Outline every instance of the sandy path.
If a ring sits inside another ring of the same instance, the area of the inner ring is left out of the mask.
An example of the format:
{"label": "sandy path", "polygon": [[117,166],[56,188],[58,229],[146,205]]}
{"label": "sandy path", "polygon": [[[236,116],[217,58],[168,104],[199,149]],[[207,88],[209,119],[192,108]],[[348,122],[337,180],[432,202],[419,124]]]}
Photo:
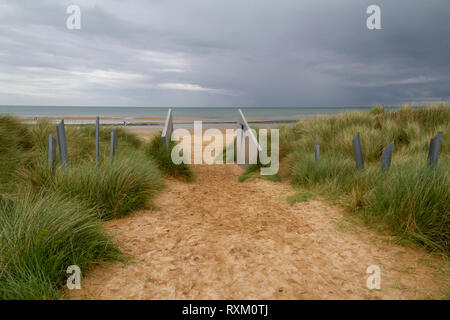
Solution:
{"label": "sandy path", "polygon": [[[237,165],[195,165],[196,181],[190,184],[172,180],[167,181],[168,188],[155,198],[156,209],[138,212],[119,220],[111,221],[106,224],[122,250],[133,258],[134,262],[130,264],[115,263],[96,268],[83,279],[82,290],[71,294],[75,298],[118,299],[417,299],[436,295],[436,285],[433,279],[432,270],[420,261],[429,256],[423,250],[406,248],[383,241],[382,237],[363,227],[353,225],[343,232],[344,215],[338,209],[320,201],[303,202],[290,206],[284,198],[295,191],[286,183],[275,183],[260,179],[238,184],[237,177],[243,172]],[[381,291],[366,289],[366,269],[371,263],[381,267]]]}

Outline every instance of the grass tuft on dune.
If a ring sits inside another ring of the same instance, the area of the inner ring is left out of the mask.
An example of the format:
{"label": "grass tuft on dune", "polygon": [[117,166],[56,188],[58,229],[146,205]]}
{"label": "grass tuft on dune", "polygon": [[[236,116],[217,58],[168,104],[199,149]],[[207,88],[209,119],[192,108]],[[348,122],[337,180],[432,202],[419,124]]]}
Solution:
{"label": "grass tuft on dune", "polygon": [[192,171],[187,164],[184,163],[176,164],[172,162],[171,155],[173,149],[176,144],[172,141],[171,141],[168,149],[162,143],[161,139],[160,134],[156,134],[151,140],[146,147],[146,154],[154,159],[158,166],[161,171],[168,176],[176,178],[187,181],[191,181],[195,178]]}
{"label": "grass tuft on dune", "polygon": [[109,150],[110,128],[101,127],[99,164],[95,164],[95,130],[94,126],[66,127],[69,161],[69,167],[64,171],[58,166],[53,172],[47,165],[48,134],[52,133],[56,138],[55,125],[40,120],[37,125],[28,126],[9,116],[1,116],[0,121],[0,164],[3,168],[0,172],[0,299],[54,299],[60,297],[60,291],[68,275],[64,272],[69,265],[78,265],[84,274],[95,262],[116,259],[121,256],[101,227],[101,221],[123,216],[137,209],[145,207],[157,191],[163,188],[161,174],[154,160],[145,153],[143,144],[137,137],[117,128],[119,146],[114,161],[110,163]]}
{"label": "grass tuft on dune", "polygon": [[[330,198],[337,199],[369,224],[383,227],[392,233],[419,243],[432,250],[448,255],[450,251],[449,237],[450,223],[450,169],[450,148],[448,138],[450,134],[450,109],[445,103],[436,106],[416,108],[405,106],[387,113],[383,106],[376,106],[369,112],[349,112],[307,121],[300,121],[294,126],[282,127],[280,131],[280,153],[289,165],[288,174],[293,184],[305,189],[306,188]],[[427,167],[427,158],[430,139],[440,131],[444,132],[438,167],[434,169]],[[365,165],[365,169],[361,171],[356,170],[351,139],[360,131]],[[391,169],[385,173],[380,170],[381,150],[393,141],[395,145]],[[314,139],[319,142],[321,154],[320,163],[315,163],[314,152]]]}
{"label": "grass tuft on dune", "polygon": [[0,199],[0,299],[56,299],[60,297],[60,288],[67,276],[66,270],[69,265],[78,265],[84,273],[95,263],[119,258],[120,254],[102,229],[100,220],[92,209],[88,209],[76,201],[70,201],[60,196],[39,194],[28,190],[11,199]]}
{"label": "grass tuft on dune", "polygon": [[123,153],[117,156],[113,163],[107,162],[102,162],[97,167],[89,163],[84,163],[80,165],[71,167],[67,170],[63,171],[59,170],[52,181],[49,187],[52,192],[58,193],[69,199],[75,199],[84,204],[86,207],[94,209],[98,216],[106,220],[123,217],[131,211],[145,207],[156,191],[160,190],[163,186],[160,174],[155,163],[141,152],[135,152],[126,156]]}

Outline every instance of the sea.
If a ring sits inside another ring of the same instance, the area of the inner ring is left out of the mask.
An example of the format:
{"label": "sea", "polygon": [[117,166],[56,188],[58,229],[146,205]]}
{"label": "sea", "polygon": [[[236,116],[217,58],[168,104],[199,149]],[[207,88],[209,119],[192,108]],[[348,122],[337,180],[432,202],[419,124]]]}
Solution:
{"label": "sea", "polygon": [[[61,107],[53,106],[10,106],[4,105],[0,107],[0,114],[8,114],[23,118],[29,118],[28,123],[33,123],[38,118],[44,117],[59,118],[66,118],[65,122],[69,124],[87,124],[94,123],[94,119],[72,119],[79,117],[88,118],[92,118],[97,116],[109,119],[101,121],[103,123],[143,126],[148,125],[161,126],[164,120],[140,119],[134,118],[166,118],[169,107],[137,107],[125,106],[121,107],[93,106],[65,106]],[[265,107],[263,108],[253,107],[241,108],[249,123],[292,122],[302,119],[312,118],[318,115],[331,114],[354,110],[369,110],[370,107],[274,107]],[[172,111],[174,122],[179,124],[192,122],[195,119],[206,119],[211,123],[230,123],[235,121],[238,116],[237,108],[213,107],[173,107]],[[183,118],[178,121],[177,118]]]}

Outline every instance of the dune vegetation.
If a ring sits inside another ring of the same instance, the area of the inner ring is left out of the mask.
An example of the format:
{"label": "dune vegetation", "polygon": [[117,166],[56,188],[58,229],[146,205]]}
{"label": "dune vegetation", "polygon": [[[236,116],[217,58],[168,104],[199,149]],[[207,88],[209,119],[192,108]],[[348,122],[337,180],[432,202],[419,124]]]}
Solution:
{"label": "dune vegetation", "polygon": [[[47,122],[39,122],[35,125],[25,125],[12,116],[0,116],[0,299],[59,299],[67,276],[66,270],[69,265],[78,265],[84,273],[101,261],[120,260],[123,256],[103,229],[102,221],[123,217],[134,210],[148,206],[155,193],[163,189],[163,176],[170,176],[190,181],[194,178],[188,165],[173,165],[170,155],[173,144],[166,150],[157,136],[148,143],[118,128],[118,150],[112,163],[109,158],[110,128],[101,127],[99,163],[95,164],[95,128],[91,126],[66,126],[69,166],[63,170],[57,162],[55,171],[48,167],[48,136],[51,132],[56,138],[55,125]],[[268,178],[275,182],[286,176],[299,192],[288,199],[290,203],[307,200],[318,196],[335,201],[347,208],[369,225],[383,231],[420,244],[431,250],[448,257],[450,236],[450,157],[449,134],[450,108],[446,103],[429,107],[413,108],[406,106],[388,112],[383,106],[374,106],[370,112],[349,112],[302,121],[290,126],[280,127],[280,143],[281,173]],[[426,164],[430,139],[439,132],[444,132],[438,165],[434,169]],[[358,131],[361,137],[365,166],[363,170],[356,170],[353,152],[352,139]],[[395,145],[391,167],[386,171],[381,170],[380,160],[382,151],[392,141]],[[250,167],[239,179],[243,181],[255,174],[261,163]],[[314,140],[320,144],[320,162],[316,162],[314,154]]]}
{"label": "dune vegetation", "polygon": [[50,169],[48,163],[48,134],[52,133],[56,138],[55,125],[47,122],[40,122],[35,125],[26,125],[11,116],[0,116],[0,214],[0,299],[53,299],[61,297],[61,289],[67,278],[66,270],[69,265],[78,265],[84,273],[95,263],[123,257],[102,228],[102,221],[123,216],[134,210],[146,207],[154,194],[163,188],[162,174],[154,157],[147,152],[148,146],[137,137],[117,128],[118,150],[112,163],[109,158],[110,129],[101,126],[99,164],[95,164],[95,128],[91,126],[66,126],[69,166],[63,171],[58,162],[54,171]]}
{"label": "dune vegetation", "polygon": [[171,156],[172,151],[176,143],[171,141],[168,148],[164,146],[160,137],[162,133],[159,133],[153,137],[148,144],[145,149],[146,154],[152,157],[162,172],[164,174],[171,177],[186,181],[192,181],[194,177],[193,173],[188,164],[183,163],[177,164],[173,163]]}
{"label": "dune vegetation", "polygon": [[[334,200],[350,209],[370,225],[423,245],[429,249],[448,256],[450,252],[450,146],[449,142],[450,130],[450,107],[444,103],[436,106],[414,108],[406,106],[387,112],[383,106],[375,106],[368,112],[349,112],[299,122],[293,126],[285,126],[280,129],[280,154],[285,170],[285,174],[299,190],[299,195],[290,198],[291,201],[299,200],[317,195]],[[430,141],[438,132],[443,132],[439,161],[436,169],[426,165]],[[361,171],[356,169],[351,139],[360,131],[365,167]],[[391,167],[386,171],[382,171],[380,162],[382,150],[393,141],[395,145]],[[314,140],[320,144],[320,163],[316,162],[314,152]]]}
{"label": "dune vegetation", "polygon": [[[336,115],[321,116],[311,120],[301,120],[295,124],[280,127],[279,147],[280,161],[280,173],[272,176],[259,176],[260,163],[248,166],[246,170],[238,179],[242,182],[250,178],[260,177],[276,182],[280,181],[281,177],[289,179],[298,192],[286,199],[291,203],[308,200],[318,196],[335,201],[360,217],[366,223],[381,231],[396,235],[401,239],[418,243],[447,257],[450,252],[450,126],[450,108],[446,103],[431,106],[414,108],[406,105],[388,112],[382,105],[373,106],[369,112],[355,111],[344,112]],[[438,164],[434,169],[428,166],[427,160],[430,141],[440,131],[443,135]],[[352,140],[358,131],[360,133],[364,160],[364,170],[357,170],[355,162]],[[394,151],[390,168],[386,171],[381,171],[381,156],[383,149],[394,141]],[[314,140],[320,145],[320,162],[316,162]],[[226,159],[226,147],[220,156]],[[255,134],[259,136],[259,130],[255,128]]]}

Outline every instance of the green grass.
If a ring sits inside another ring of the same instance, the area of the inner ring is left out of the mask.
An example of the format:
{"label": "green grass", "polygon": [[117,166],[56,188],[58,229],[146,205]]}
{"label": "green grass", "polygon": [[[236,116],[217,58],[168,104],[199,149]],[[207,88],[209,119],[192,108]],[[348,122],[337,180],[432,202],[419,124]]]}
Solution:
{"label": "green grass", "polygon": [[159,133],[151,139],[145,150],[146,154],[153,158],[160,169],[164,173],[169,176],[183,180],[187,181],[191,181],[195,178],[192,171],[187,164],[182,163],[178,164],[173,163],[171,157],[171,153],[175,145],[175,142],[171,141],[167,149],[163,144]]}
{"label": "green grass", "polygon": [[433,169],[411,163],[407,165],[394,167],[388,174],[378,180],[369,196],[365,201],[363,214],[368,221],[380,219],[389,226],[394,233],[405,235],[435,250],[449,253],[450,237],[450,213],[449,209],[450,197],[450,178],[449,171],[443,166]]}
{"label": "green grass", "polygon": [[253,165],[248,165],[244,172],[238,178],[238,182],[244,182],[251,179],[255,178],[259,178],[267,180],[274,182],[281,182],[281,178],[279,174],[277,173],[273,175],[261,175],[260,172],[260,168],[263,166],[260,164],[251,164]]}
{"label": "green grass", "polygon": [[298,192],[292,195],[287,197],[287,201],[290,205],[294,205],[296,203],[301,202],[305,202],[310,200],[314,198],[316,195],[315,193],[307,191],[302,191],[304,192]]}
{"label": "green grass", "polygon": [[32,126],[22,124],[15,118],[3,115],[0,119],[0,164],[3,168],[0,172],[0,299],[55,299],[60,297],[60,290],[68,276],[65,271],[69,265],[76,264],[85,273],[93,263],[122,257],[100,226],[102,221],[123,216],[147,205],[155,193],[163,188],[161,174],[155,160],[146,153],[144,144],[136,137],[118,128],[118,151],[112,164],[109,157],[110,128],[101,127],[99,164],[95,165],[95,126],[66,126],[69,161],[68,169],[62,170],[58,164],[55,171],[48,169],[48,134],[52,133],[56,139],[55,125],[44,121]]}
{"label": "green grass", "polygon": [[119,218],[136,209],[142,208],[153,195],[157,191],[162,189],[163,185],[160,172],[153,158],[147,156],[143,150],[143,144],[135,137],[119,129],[116,130],[118,137],[118,150],[113,162],[111,163],[109,157],[109,149],[110,129],[101,128],[100,133],[100,147],[99,164],[95,165],[95,130],[94,126],[77,128],[67,126],[66,132],[69,154],[69,167],[62,171],[58,164],[54,173],[48,167],[46,138],[53,128],[47,123],[40,123],[31,128],[35,143],[29,153],[23,156],[32,158],[19,170],[15,171],[12,179],[15,183],[19,181],[21,185],[29,185],[37,192],[42,190],[47,193],[58,193],[69,199],[76,199],[84,204],[88,209],[95,209],[99,216],[104,219]]}
{"label": "green grass", "polygon": [[119,258],[120,254],[102,230],[101,221],[96,216],[93,210],[89,210],[76,201],[69,201],[57,195],[45,196],[28,191],[24,191],[13,199],[1,199],[0,204],[0,299],[56,299],[60,297],[60,288],[67,276],[66,270],[69,265],[78,265],[84,274],[94,263]]}
{"label": "green grass", "polygon": [[0,175],[0,191],[8,190],[13,183],[14,175],[17,170],[28,163],[32,158],[27,154],[31,154],[31,150],[33,146],[32,136],[27,127],[23,125],[16,119],[10,116],[0,116],[0,164],[1,168]]}
{"label": "green grass", "polygon": [[[446,105],[442,104],[437,106],[414,109],[406,106],[387,113],[382,106],[376,106],[369,112],[349,112],[307,121],[300,121],[295,125],[280,128],[280,153],[289,164],[289,177],[294,185],[320,193],[341,203],[360,216],[369,225],[383,226],[392,233],[421,244],[432,250],[448,255],[450,251],[448,230],[450,230],[450,202],[449,195],[450,185],[449,166],[450,162],[449,135],[450,108]],[[426,164],[430,138],[436,135],[440,130],[444,133],[438,167],[434,169],[428,168]],[[356,132],[360,132],[366,169],[362,171],[356,170],[353,153],[352,140]],[[396,142],[391,169],[385,173],[380,170],[380,160],[382,149],[392,141]],[[320,163],[315,163],[314,152],[314,140],[319,141],[321,153]]]}
{"label": "green grass", "polygon": [[92,163],[84,163],[80,165],[71,167],[64,171],[59,170],[49,185],[49,192],[61,194],[68,199],[75,199],[84,204],[85,207],[94,209],[101,218],[107,220],[114,218],[120,218],[132,211],[144,207],[152,197],[155,192],[162,189],[162,183],[160,174],[153,160],[148,158],[139,150],[125,156],[123,153],[117,156],[113,163],[107,162],[102,162],[97,166],[93,166]]}

